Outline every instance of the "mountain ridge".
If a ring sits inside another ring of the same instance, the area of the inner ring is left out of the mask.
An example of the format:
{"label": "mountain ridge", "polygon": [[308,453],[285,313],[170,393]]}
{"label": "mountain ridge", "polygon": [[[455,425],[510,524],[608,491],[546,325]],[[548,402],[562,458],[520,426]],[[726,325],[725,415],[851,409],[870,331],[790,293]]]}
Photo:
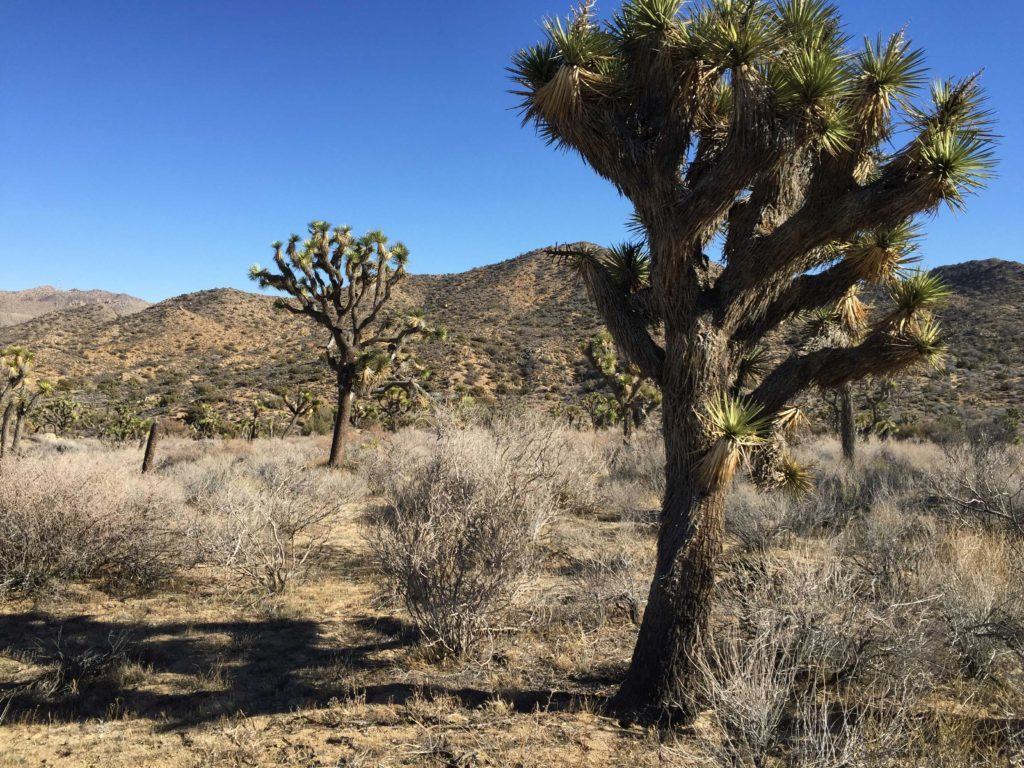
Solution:
{"label": "mountain ridge", "polygon": [[[0,347],[19,343],[36,351],[39,376],[65,381],[66,387],[91,398],[132,386],[145,395],[182,400],[201,398],[219,403],[226,412],[239,415],[251,401],[277,387],[304,384],[330,395],[330,380],[321,361],[324,334],[309,322],[274,309],[273,297],[226,287],[178,295],[126,315],[102,304],[72,306],[0,330]],[[419,355],[432,373],[431,389],[485,400],[521,396],[536,401],[561,402],[595,386],[579,351],[579,344],[602,327],[581,285],[557,266],[548,248],[541,248],[495,264],[443,275],[410,274],[396,293],[396,306],[422,306],[430,320],[449,329],[449,341],[420,348]],[[915,374],[912,409],[934,417],[966,410],[978,413],[1021,400],[1024,368],[1024,264],[995,258],[936,268],[955,293],[943,315],[950,333],[951,361],[946,373]]]}
{"label": "mountain ridge", "polygon": [[111,292],[99,289],[78,289],[60,290],[49,284],[17,291],[0,291],[0,327],[7,327],[20,324],[36,318],[69,308],[98,305],[106,307],[119,316],[127,315],[145,309],[150,303],[128,294]]}

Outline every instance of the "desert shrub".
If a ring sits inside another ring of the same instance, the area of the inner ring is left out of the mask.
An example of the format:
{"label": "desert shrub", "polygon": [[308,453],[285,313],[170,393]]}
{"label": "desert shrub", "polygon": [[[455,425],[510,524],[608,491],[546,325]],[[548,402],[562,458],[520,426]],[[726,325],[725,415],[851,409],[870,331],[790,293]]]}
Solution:
{"label": "desert shrub", "polygon": [[793,638],[768,629],[752,638],[727,637],[709,648],[697,664],[699,692],[708,705],[716,728],[714,737],[701,739],[702,751],[719,765],[760,766],[768,764],[770,758],[780,750],[784,737],[781,726],[790,704],[797,692],[798,668],[794,655],[800,652],[793,644]]}
{"label": "desert shrub", "polygon": [[100,645],[67,640],[61,630],[51,642],[40,642],[32,660],[45,667],[45,671],[28,684],[31,693],[40,696],[47,701],[51,701],[79,695],[91,687],[100,686],[106,682],[115,682],[119,671],[131,662],[138,651],[137,645],[127,633],[122,631],[111,631]]}
{"label": "desert shrub", "polygon": [[1024,584],[1019,557],[1004,539],[992,534],[951,531],[939,543],[932,556],[918,567],[919,590],[922,595],[934,598],[940,622],[938,628],[947,651],[952,652],[962,671],[972,677],[1003,677],[1020,672],[1024,657]]}
{"label": "desert shrub", "polygon": [[464,654],[497,617],[506,612],[531,574],[538,553],[537,540],[556,506],[556,484],[550,470],[555,458],[556,443],[543,433],[520,433],[506,428],[495,429],[442,430],[429,457],[413,465],[393,453],[384,464],[395,469],[376,478],[386,503],[373,517],[369,541],[387,591],[407,609],[428,642],[447,654]]}
{"label": "desert shrub", "polygon": [[740,483],[728,498],[726,509],[726,531],[737,539],[746,551],[757,552],[766,552],[776,545],[783,544],[793,529],[793,501],[783,494],[764,492],[747,483]]}
{"label": "desert shrub", "polygon": [[914,575],[921,559],[925,557],[937,535],[935,521],[909,509],[899,508],[893,500],[879,500],[869,512],[853,521],[839,538],[840,554],[853,564],[867,580],[866,589],[887,598],[910,600],[917,597],[911,593]]}
{"label": "desert shrub", "polygon": [[931,445],[917,443],[889,441],[881,442],[871,441],[865,446],[864,455],[855,470],[858,484],[862,490],[861,499],[866,506],[878,498],[899,497],[921,500],[930,492],[932,468],[943,460],[941,452]]}
{"label": "desert shrub", "polygon": [[917,741],[923,737],[917,702],[912,691],[898,684],[875,691],[854,691],[841,695],[819,694],[799,697],[794,706],[792,730],[780,766],[787,768],[884,768],[895,765],[931,765],[926,761],[916,762],[922,756]]}
{"label": "desert shrub", "polygon": [[0,475],[0,589],[33,593],[52,583],[92,579],[111,591],[147,592],[166,580],[186,560],[182,537],[186,519],[180,499],[170,484],[136,476],[134,462],[127,464],[118,454],[75,454],[45,459],[32,458],[9,464]]}
{"label": "desert shrub", "polygon": [[664,445],[660,432],[652,428],[646,428],[637,432],[628,444],[617,444],[608,460],[610,477],[614,480],[635,484],[646,492],[660,498],[664,494],[665,484],[665,468]]}
{"label": "desert shrub", "polygon": [[1008,531],[1018,536],[1024,536],[1024,450],[1017,446],[1001,444],[980,438],[967,443],[947,446],[946,453],[949,469],[938,477],[939,494],[946,510],[955,516],[981,524],[985,527]]}
{"label": "desert shrub", "polygon": [[793,532],[802,535],[819,535],[840,532],[856,518],[864,514],[879,502],[895,499],[907,504],[922,505],[931,492],[932,468],[942,460],[942,454],[932,446],[909,443],[867,441],[862,445],[858,462],[852,467],[839,459],[833,441],[821,440],[799,448],[799,458],[816,466],[816,479],[814,492],[800,499],[794,507],[790,521]]}
{"label": "desert shrub", "polygon": [[599,537],[572,521],[557,528],[549,545],[556,560],[563,564],[562,571],[572,580],[571,595],[562,601],[556,613],[564,620],[588,628],[602,626],[610,617],[621,616],[637,626],[642,618],[649,592],[649,574],[653,568],[654,545],[647,529],[639,523],[620,522],[607,537]]}
{"label": "desert shrub", "polygon": [[291,585],[303,581],[319,563],[330,531],[330,522],[345,505],[359,501],[366,494],[361,480],[353,474],[309,469],[299,456],[251,454],[237,457],[226,466],[221,460],[211,461],[204,472],[189,474],[187,484],[203,512],[192,535],[202,561],[226,568],[233,576],[231,587],[238,590],[238,597],[254,604],[280,595]]}
{"label": "desert shrub", "polygon": [[545,420],[528,425],[518,425],[513,432],[519,432],[521,442],[534,430],[541,434],[549,433],[550,437],[546,449],[545,472],[549,476],[556,503],[560,510],[569,514],[586,515],[600,511],[605,501],[600,489],[600,482],[608,473],[608,460],[604,436],[591,432],[579,432],[556,426]]}
{"label": "desert shrub", "polygon": [[753,639],[776,631],[789,638],[793,648],[802,649],[798,659],[808,666],[801,671],[806,677],[831,682],[888,680],[916,673],[925,652],[920,616],[907,608],[895,607],[892,602],[877,601],[870,585],[837,553],[833,545],[823,542],[736,560],[717,586],[720,591],[718,625]]}

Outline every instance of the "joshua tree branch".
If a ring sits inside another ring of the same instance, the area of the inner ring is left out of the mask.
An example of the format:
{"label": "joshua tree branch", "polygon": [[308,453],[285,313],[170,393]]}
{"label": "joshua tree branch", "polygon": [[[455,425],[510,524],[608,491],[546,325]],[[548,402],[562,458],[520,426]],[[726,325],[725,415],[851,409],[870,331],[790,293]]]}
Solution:
{"label": "joshua tree branch", "polygon": [[746,83],[741,87],[737,87],[737,103],[728,138],[715,159],[693,164],[687,178],[692,187],[676,213],[678,221],[686,222],[680,234],[681,239],[690,242],[707,230],[727,213],[739,194],[755,179],[779,162],[785,144],[785,132],[780,126],[772,125],[764,96],[754,84]]}
{"label": "joshua tree branch", "polygon": [[640,370],[644,376],[656,382],[661,383],[665,352],[653,339],[641,314],[634,308],[627,295],[613,281],[607,270],[600,262],[604,250],[579,244],[551,250],[557,256],[562,256],[575,261],[592,300],[605,322],[616,344],[622,351]]}
{"label": "joshua tree branch", "polygon": [[747,343],[756,342],[783,322],[796,314],[826,306],[840,299],[862,276],[854,264],[846,260],[841,260],[821,273],[801,275],[794,279],[764,311],[737,329],[732,340]]}
{"label": "joshua tree branch", "polygon": [[881,375],[895,372],[920,362],[920,356],[912,346],[906,344],[886,330],[876,329],[858,346],[846,348],[834,347],[791,356],[776,367],[751,394],[751,399],[761,405],[770,416],[783,408],[801,391],[813,385],[827,390],[869,375]]}

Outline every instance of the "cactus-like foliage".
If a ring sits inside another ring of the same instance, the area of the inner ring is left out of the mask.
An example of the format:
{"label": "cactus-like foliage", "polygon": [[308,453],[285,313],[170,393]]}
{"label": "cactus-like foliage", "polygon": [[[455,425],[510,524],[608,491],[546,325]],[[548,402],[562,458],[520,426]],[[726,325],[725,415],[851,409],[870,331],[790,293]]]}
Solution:
{"label": "cactus-like foliage", "polygon": [[34,361],[34,353],[22,347],[11,347],[0,351],[0,402],[5,402],[14,391],[23,384],[32,369]]}
{"label": "cactus-like foliage", "polygon": [[341,465],[346,430],[351,418],[353,400],[382,378],[400,357],[407,342],[415,336],[438,335],[419,313],[385,315],[384,309],[391,301],[395,287],[405,276],[410,251],[401,242],[391,243],[381,231],[371,231],[361,237],[354,236],[349,227],[333,227],[325,221],[315,221],[308,225],[308,238],[292,235],[286,243],[274,242],[274,269],[253,266],[249,276],[263,287],[277,289],[288,296],[278,300],[277,307],[293,314],[306,316],[329,332],[326,358],[336,377],[338,397],[329,467]]}
{"label": "cactus-like foliage", "polygon": [[44,396],[38,408],[37,418],[39,424],[45,428],[52,430],[54,434],[61,436],[69,436],[84,417],[82,405],[67,394],[50,393]]}
{"label": "cactus-like foliage", "polygon": [[0,351],[0,415],[0,458],[6,456],[11,427],[15,424],[15,432],[20,440],[20,430],[24,415],[20,410],[19,402],[24,400],[26,383],[33,366],[34,354],[22,347],[12,347]]}
{"label": "cactus-like foliage", "polygon": [[732,479],[742,462],[749,461],[752,450],[764,444],[770,429],[770,420],[761,415],[762,408],[746,399],[724,396],[708,405],[704,418],[709,430],[715,437],[711,450],[705,453],[696,467],[697,476],[705,489],[710,490],[727,485]]}
{"label": "cactus-like foliage", "polygon": [[275,392],[277,404],[285,409],[291,417],[287,426],[281,434],[282,438],[287,436],[299,422],[318,408],[320,404],[320,400],[309,388],[299,387],[291,389],[283,388]]}
{"label": "cactus-like foliage", "polygon": [[[543,41],[516,54],[510,67],[524,118],[547,142],[576,153],[632,203],[637,247],[629,252],[579,244],[557,249],[579,272],[621,355],[661,389],[667,467],[657,571],[632,662],[616,703],[629,711],[682,721],[694,717],[697,643],[707,639],[715,564],[720,552],[726,480],[755,446],[724,430],[724,417],[754,412],[771,421],[808,388],[834,389],[868,375],[883,376],[939,358],[943,336],[931,312],[941,294],[922,277],[902,276],[914,253],[915,218],[945,205],[960,208],[994,170],[992,121],[977,77],[942,82],[924,94],[924,57],[903,32],[851,45],[836,6],[826,0],[624,0],[616,13],[599,18],[592,2],[583,2],[564,20],[547,22]],[[843,330],[787,358],[751,371],[750,354],[785,323],[821,309],[823,323]],[[870,315],[856,292],[864,284],[890,285],[895,308]],[[799,488],[806,476],[789,465],[788,485]],[[643,276],[629,265],[642,252]],[[720,265],[708,255],[720,250]]]}
{"label": "cactus-like foliage", "polygon": [[621,424],[625,439],[629,440],[634,429],[643,426],[649,415],[661,401],[660,392],[654,384],[643,377],[637,367],[621,359],[610,334],[605,331],[581,345],[584,355],[611,393],[611,397],[597,400],[591,409],[592,421],[595,427],[608,426],[615,423]]}
{"label": "cactus-like foliage", "polygon": [[45,380],[40,380],[32,383],[31,385],[23,384],[13,401],[15,418],[15,425],[10,447],[13,455],[17,456],[19,452],[21,439],[25,428],[25,423],[30,413],[33,413],[40,398],[49,397],[53,391],[53,387],[51,383]]}

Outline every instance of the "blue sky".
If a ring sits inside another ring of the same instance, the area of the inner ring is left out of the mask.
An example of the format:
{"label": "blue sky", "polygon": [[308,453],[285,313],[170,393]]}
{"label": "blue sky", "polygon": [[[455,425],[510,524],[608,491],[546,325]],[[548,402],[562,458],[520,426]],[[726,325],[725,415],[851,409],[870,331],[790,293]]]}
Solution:
{"label": "blue sky", "polygon": [[[511,52],[538,39],[541,18],[567,10],[567,0],[0,0],[0,290],[43,284],[124,291],[152,300],[208,287],[250,287],[245,274],[250,263],[268,260],[269,244],[318,217],[364,229],[378,228],[410,245],[415,272],[452,272],[501,260],[553,242],[580,239],[609,242],[623,239],[628,204],[573,156],[555,152],[519,124],[505,71]],[[916,44],[926,49],[934,76],[965,75],[982,68],[1004,139],[1000,147],[1000,177],[961,214],[942,213],[928,223],[927,264],[940,264],[994,256],[1021,260],[1024,211],[1018,185],[1024,166],[1024,92],[1019,73],[1024,10],[1016,0],[968,3],[947,0],[847,0],[840,2],[851,35],[891,32],[905,25]],[[618,6],[612,1],[599,4],[605,13]]]}

